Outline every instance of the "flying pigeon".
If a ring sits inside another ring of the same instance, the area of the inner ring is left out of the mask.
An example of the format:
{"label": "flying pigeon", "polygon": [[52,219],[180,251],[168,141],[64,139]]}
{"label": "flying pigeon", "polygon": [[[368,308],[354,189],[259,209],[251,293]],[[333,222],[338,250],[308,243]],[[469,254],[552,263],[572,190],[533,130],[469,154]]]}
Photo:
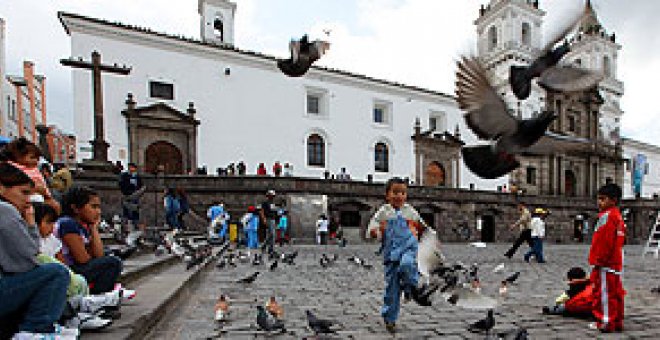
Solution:
{"label": "flying pigeon", "polygon": [[279,60],[277,63],[278,68],[286,75],[290,77],[299,77],[305,74],[309,69],[313,63],[323,56],[330,46],[329,42],[318,40],[309,43],[309,36],[305,35],[298,41],[291,41],[289,47],[291,54],[291,58],[284,60]]}
{"label": "flying pigeon", "polygon": [[520,163],[515,156],[519,154],[547,154],[559,152],[578,151],[590,151],[594,147],[588,139],[558,135],[547,131],[548,127],[557,117],[551,112],[542,112],[538,116],[527,119],[519,119],[510,114],[506,104],[491,84],[486,70],[479,59],[474,57],[463,57],[458,63],[456,91],[459,108],[466,111],[465,118],[468,127],[481,139],[490,142],[485,145],[465,146],[461,149],[464,162],[471,171],[481,178],[492,179],[500,177],[519,167]]}
{"label": "flying pigeon", "polygon": [[493,328],[495,324],[495,320],[493,314],[493,310],[489,309],[487,313],[487,317],[474,323],[470,325],[469,324],[468,330],[472,332],[481,332],[485,331],[485,332],[489,333],[492,328]]}
{"label": "flying pigeon", "polygon": [[449,291],[443,295],[449,303],[455,306],[467,309],[493,309],[497,304],[497,300],[482,294],[472,287],[466,287],[460,286]]}
{"label": "flying pigeon", "polygon": [[271,317],[263,306],[259,305],[257,307],[258,312],[257,317],[257,324],[260,329],[267,332],[280,331],[284,332],[285,328],[284,324],[282,320],[275,319]]}
{"label": "flying pigeon", "polygon": [[215,312],[215,318],[214,316],[215,321],[225,321],[229,312],[229,304],[224,295],[221,295],[216,303],[215,308],[214,306]]}
{"label": "flying pigeon", "polygon": [[576,14],[574,18],[561,30],[556,33],[538,53],[534,61],[528,66],[510,66],[509,82],[514,95],[520,100],[524,100],[528,98],[531,92],[532,80],[539,77],[538,84],[545,89],[556,92],[570,92],[583,91],[593,87],[603,79],[603,75],[577,66],[557,65],[565,55],[570,52],[570,47],[567,41],[555,48],[556,45],[568,36],[589,12],[585,10]]}
{"label": "flying pigeon", "polygon": [[271,296],[269,300],[266,304],[265,308],[271,315],[277,319],[282,319],[283,317],[283,309],[276,301],[275,297]]}
{"label": "flying pigeon", "polygon": [[418,247],[417,257],[418,269],[419,272],[428,279],[433,271],[442,266],[444,258],[440,250],[440,243],[435,230],[429,228],[423,235]]}
{"label": "flying pigeon", "polygon": [[259,272],[258,271],[246,277],[242,278],[237,281],[239,283],[250,284],[254,282],[259,274]]}
{"label": "flying pigeon", "polygon": [[307,319],[309,327],[313,330],[315,334],[324,333],[322,334],[333,333],[336,332],[330,328],[337,323],[331,320],[320,319],[315,316],[310,310],[306,310]]}

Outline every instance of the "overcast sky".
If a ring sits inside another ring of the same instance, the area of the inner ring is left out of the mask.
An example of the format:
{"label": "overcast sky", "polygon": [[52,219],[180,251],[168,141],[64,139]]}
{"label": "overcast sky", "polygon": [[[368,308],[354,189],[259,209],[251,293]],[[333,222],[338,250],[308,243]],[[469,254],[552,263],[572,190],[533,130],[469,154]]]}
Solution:
{"label": "overcast sky", "polygon": [[[286,57],[288,40],[308,31],[313,37],[322,37],[322,29],[331,29],[331,50],[318,64],[453,94],[454,61],[460,54],[475,50],[476,32],[474,24],[480,4],[487,4],[487,0],[236,0],[237,5],[235,45],[240,48]],[[196,0],[0,0],[0,16],[7,22],[6,68],[10,74],[20,74],[23,60],[35,61],[37,72],[47,77],[48,116],[50,121],[72,132],[72,99],[71,70],[60,65],[58,60],[70,55],[70,40],[57,19],[56,11],[65,11],[122,23],[147,27],[157,31],[199,38],[199,19]],[[660,124],[656,85],[652,85],[652,77],[660,75],[660,22],[657,17],[660,12],[660,0],[593,0],[599,19],[608,32],[615,32],[622,49],[619,56],[618,77],[626,85],[621,107],[625,112],[622,121],[625,136],[660,145]],[[540,0],[540,7],[546,11],[544,31],[552,30],[552,24],[574,7],[578,0]]]}

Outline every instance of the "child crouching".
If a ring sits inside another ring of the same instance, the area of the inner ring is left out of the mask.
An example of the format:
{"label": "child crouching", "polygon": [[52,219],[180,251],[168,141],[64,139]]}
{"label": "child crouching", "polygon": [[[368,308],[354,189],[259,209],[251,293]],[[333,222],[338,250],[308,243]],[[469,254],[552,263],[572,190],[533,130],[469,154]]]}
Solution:
{"label": "child crouching", "polygon": [[574,267],[568,271],[567,276],[569,288],[556,299],[556,306],[547,307],[543,307],[543,314],[549,314],[567,316],[586,318],[592,317],[593,293],[593,286],[587,277],[585,272],[582,268]]}

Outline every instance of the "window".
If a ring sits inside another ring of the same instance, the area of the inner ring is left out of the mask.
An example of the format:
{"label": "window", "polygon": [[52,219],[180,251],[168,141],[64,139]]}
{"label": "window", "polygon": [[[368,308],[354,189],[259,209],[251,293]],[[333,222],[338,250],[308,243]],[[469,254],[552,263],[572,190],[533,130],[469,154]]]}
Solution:
{"label": "window", "polygon": [[576,132],[576,120],[574,116],[568,116],[568,131],[572,132]]}
{"label": "window", "polygon": [[527,167],[526,176],[526,180],[527,184],[532,185],[536,185],[536,168],[534,167]]}
{"label": "window", "polygon": [[312,94],[308,94],[307,97],[307,113],[310,114],[315,115],[319,115],[321,114],[320,105],[321,99],[320,95]]}
{"label": "window", "polygon": [[522,44],[528,46],[532,45],[531,44],[531,29],[530,24],[525,22],[525,23],[522,24],[522,33],[521,31],[522,37]]}
{"label": "window", "polygon": [[446,131],[446,127],[445,114],[441,112],[432,111],[429,116],[429,128],[430,130],[439,131]]}
{"label": "window", "polygon": [[308,161],[307,162],[308,166],[325,167],[325,144],[323,138],[317,134],[313,134],[308,137],[307,144]]}
{"label": "window", "polygon": [[385,110],[383,107],[379,106],[375,106],[373,112],[373,121],[376,123],[385,123]]}
{"label": "window", "polygon": [[384,125],[389,125],[391,121],[391,103],[382,101],[375,101],[372,112],[373,117],[372,118],[373,123]]}
{"label": "window", "polygon": [[489,30],[488,37],[488,50],[491,51],[497,46],[498,42],[497,32],[497,28],[495,26],[491,26]]}
{"label": "window", "polygon": [[384,143],[380,142],[375,145],[374,153],[375,159],[375,172],[389,172],[389,157],[388,146]]}
{"label": "window", "polygon": [[150,93],[150,97],[163,99],[170,100],[174,100],[174,91],[173,84],[169,83],[162,82],[156,81],[149,81]]}
{"label": "window", "polygon": [[11,113],[10,118],[11,116],[12,121],[16,121],[16,102],[15,100],[11,100]]}

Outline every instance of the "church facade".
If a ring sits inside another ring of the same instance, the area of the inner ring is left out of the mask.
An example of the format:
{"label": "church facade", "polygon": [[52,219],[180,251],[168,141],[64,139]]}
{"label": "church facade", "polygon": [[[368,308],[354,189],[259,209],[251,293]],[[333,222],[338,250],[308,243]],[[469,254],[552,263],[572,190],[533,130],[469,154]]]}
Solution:
{"label": "church facade", "polygon": [[[554,110],[560,116],[551,128],[554,132],[587,138],[593,141],[593,151],[589,153],[523,157],[521,168],[498,180],[484,180],[476,177],[461,163],[460,146],[478,141],[467,127],[452,95],[338,70],[314,66],[302,78],[288,78],[279,72],[275,57],[241,49],[234,44],[234,15],[238,6],[227,0],[198,0],[201,41],[155,32],[148,29],[67,13],[58,14],[64,28],[71,38],[71,54],[73,58],[89,56],[92,51],[98,51],[106,63],[125,64],[133,69],[128,76],[103,76],[106,139],[110,144],[109,157],[112,161],[135,162],[150,172],[162,164],[168,173],[183,173],[205,164],[213,174],[215,168],[244,160],[251,175],[261,162],[268,168],[277,161],[292,164],[294,176],[322,177],[324,172],[337,173],[344,167],[353,179],[382,181],[393,176],[406,177],[421,185],[491,190],[506,186],[528,193],[577,196],[593,195],[597,187],[610,180],[622,184],[626,168],[619,136],[623,85],[617,78],[617,60],[620,47],[613,34],[607,34],[589,4],[591,16],[582,23],[565,61],[605,72],[606,77],[596,91],[569,95],[547,93],[536,85],[528,101],[518,102],[508,88],[508,70],[511,65],[528,64],[542,46],[543,11],[536,0],[492,0],[481,8],[475,23],[478,39],[478,54],[492,73],[494,81],[514,114],[526,119],[544,110]],[[75,131],[81,147],[92,138],[92,97],[89,73],[73,69]]]}

